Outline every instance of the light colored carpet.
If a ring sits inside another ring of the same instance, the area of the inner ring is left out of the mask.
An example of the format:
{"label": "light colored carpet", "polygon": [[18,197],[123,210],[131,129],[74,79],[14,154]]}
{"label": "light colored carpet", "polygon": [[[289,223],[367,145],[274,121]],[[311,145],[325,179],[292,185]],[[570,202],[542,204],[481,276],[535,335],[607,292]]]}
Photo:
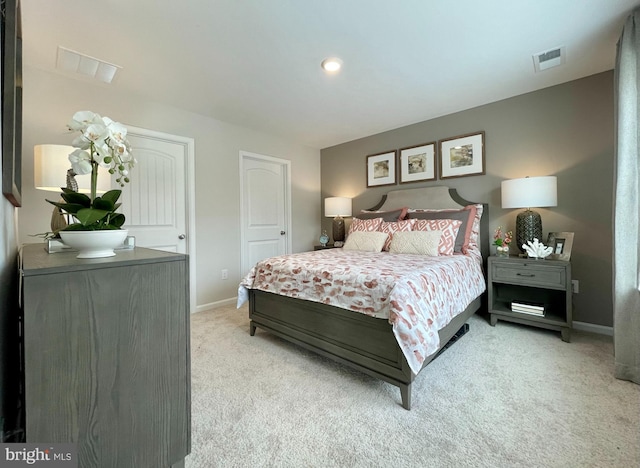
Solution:
{"label": "light colored carpet", "polygon": [[192,315],[192,453],[185,460],[188,467],[640,467],[640,386],[614,379],[611,338],[574,331],[571,344],[562,342],[559,333],[503,322],[492,328],[484,317],[474,316],[470,321],[470,331],[420,373],[413,386],[412,411],[403,410],[398,388],[352,370],[259,330],[253,338],[249,334],[247,306],[238,310],[228,307]]}

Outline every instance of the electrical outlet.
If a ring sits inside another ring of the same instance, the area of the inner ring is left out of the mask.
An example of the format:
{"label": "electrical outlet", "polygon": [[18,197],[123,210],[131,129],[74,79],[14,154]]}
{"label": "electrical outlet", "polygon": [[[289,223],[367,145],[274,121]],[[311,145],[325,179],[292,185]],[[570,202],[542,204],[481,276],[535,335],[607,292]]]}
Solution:
{"label": "electrical outlet", "polygon": [[223,269],[222,271],[221,269],[221,279],[223,280],[227,280],[228,278],[228,271],[227,269]]}
{"label": "electrical outlet", "polygon": [[579,281],[577,280],[572,280],[572,291],[574,294],[578,294],[579,292]]}

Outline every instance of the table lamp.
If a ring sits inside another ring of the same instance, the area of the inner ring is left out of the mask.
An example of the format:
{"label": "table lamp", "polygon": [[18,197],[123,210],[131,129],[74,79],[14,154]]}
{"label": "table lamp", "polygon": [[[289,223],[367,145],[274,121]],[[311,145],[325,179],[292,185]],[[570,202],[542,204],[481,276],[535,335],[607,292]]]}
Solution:
{"label": "table lamp", "polygon": [[342,197],[330,197],[325,199],[325,217],[333,217],[333,238],[335,246],[341,246],[345,239],[345,226],[343,216],[352,216],[352,201],[350,198]]}
{"label": "table lamp", "polygon": [[501,182],[502,208],[527,208],[518,214],[516,220],[516,242],[519,249],[524,252],[522,245],[536,238],[542,242],[542,223],[540,214],[530,209],[532,208],[553,207],[557,206],[557,178],[553,176],[545,176],[541,177],[529,177],[507,180]]}
{"label": "table lamp", "polygon": [[[73,172],[68,156],[77,148],[65,145],[44,144],[34,146],[34,181],[36,189],[48,191],[61,192],[61,187],[66,187],[81,193],[91,193],[91,174],[78,175]],[[98,171],[97,188],[96,193],[105,193],[111,189],[111,177],[107,170]],[[55,207],[51,220],[52,233],[64,227],[68,224],[59,208]]]}

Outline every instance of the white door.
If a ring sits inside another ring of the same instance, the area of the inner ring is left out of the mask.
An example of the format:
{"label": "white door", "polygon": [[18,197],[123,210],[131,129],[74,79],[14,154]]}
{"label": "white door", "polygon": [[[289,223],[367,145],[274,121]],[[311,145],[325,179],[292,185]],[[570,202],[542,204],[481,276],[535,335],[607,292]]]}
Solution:
{"label": "white door", "polygon": [[130,182],[123,187],[116,186],[114,177],[111,185],[122,190],[120,211],[126,216],[125,226],[131,236],[135,236],[137,246],[189,254],[190,306],[192,312],[196,309],[195,232],[195,156],[194,139],[172,135],[127,125],[128,130],[127,138],[131,144],[134,156],[138,162],[130,174]]}
{"label": "white door", "polygon": [[129,230],[129,235],[135,236],[137,246],[188,254],[189,231],[187,222],[188,198],[185,190],[186,184],[186,164],[188,156],[188,149],[184,143],[169,135],[152,132],[141,129],[133,130],[129,129],[127,137],[132,147],[132,151],[137,163],[129,175],[130,182],[123,187],[117,187],[114,179],[111,185],[123,191],[121,199],[122,203],[120,210],[126,217],[125,227]]}
{"label": "white door", "polygon": [[244,275],[259,261],[266,258],[291,252],[291,240],[290,161],[241,151],[240,155],[241,191],[241,216],[242,270]]}

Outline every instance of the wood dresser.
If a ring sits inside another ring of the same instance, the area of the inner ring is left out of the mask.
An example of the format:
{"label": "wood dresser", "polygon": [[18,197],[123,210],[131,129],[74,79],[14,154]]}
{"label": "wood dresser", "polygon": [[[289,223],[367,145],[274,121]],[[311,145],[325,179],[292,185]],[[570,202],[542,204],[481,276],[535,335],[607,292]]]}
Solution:
{"label": "wood dresser", "polygon": [[61,442],[77,444],[79,467],[159,467],[182,466],[191,445],[188,259],[186,255],[141,248],[117,251],[117,255],[109,258],[81,260],[75,258],[76,252],[47,253],[41,243],[23,246],[21,258],[24,394],[26,441],[30,443]]}

